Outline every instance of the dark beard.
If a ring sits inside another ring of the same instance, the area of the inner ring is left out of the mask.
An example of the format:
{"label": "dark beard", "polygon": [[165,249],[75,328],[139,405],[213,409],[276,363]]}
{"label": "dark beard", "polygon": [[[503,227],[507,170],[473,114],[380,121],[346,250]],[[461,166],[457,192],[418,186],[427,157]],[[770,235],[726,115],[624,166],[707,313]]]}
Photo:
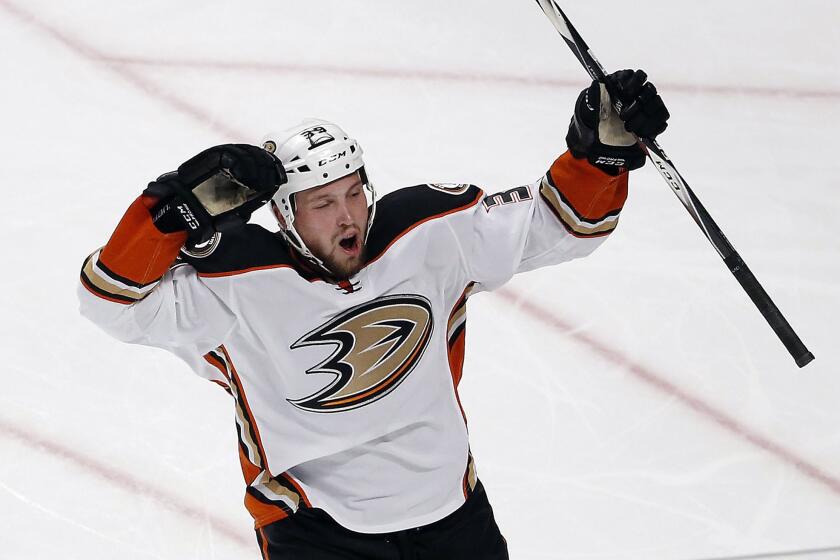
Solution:
{"label": "dark beard", "polygon": [[327,256],[317,254],[313,252],[316,257],[322,261],[334,279],[338,281],[347,280],[357,274],[367,264],[367,249],[366,245],[362,245],[358,259],[349,264],[338,263],[333,259]]}

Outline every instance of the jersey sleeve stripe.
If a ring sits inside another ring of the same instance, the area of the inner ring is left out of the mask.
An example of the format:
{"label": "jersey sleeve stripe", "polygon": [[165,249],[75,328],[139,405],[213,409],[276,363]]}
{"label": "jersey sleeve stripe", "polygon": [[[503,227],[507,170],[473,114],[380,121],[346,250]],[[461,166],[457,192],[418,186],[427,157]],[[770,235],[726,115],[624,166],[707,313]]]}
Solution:
{"label": "jersey sleeve stripe", "polygon": [[554,161],[545,177],[549,185],[557,192],[581,222],[599,222],[621,210],[627,196],[627,171],[615,176],[610,175],[588,163],[585,159],[575,159],[570,152],[566,152]]}
{"label": "jersey sleeve stripe", "polygon": [[575,221],[583,224],[596,225],[609,218],[617,216],[621,212],[621,207],[609,211],[604,214],[597,217],[588,217],[576,209],[569,200],[557,186],[552,178],[549,172],[543,178],[541,184],[541,190],[546,189],[552,191],[556,197],[568,210],[574,217]]}
{"label": "jersey sleeve stripe", "polygon": [[612,212],[598,221],[581,219],[560,193],[548,183],[545,177],[541,184],[540,195],[564,227],[573,235],[577,237],[595,237],[607,235],[613,231],[617,225],[619,216],[618,211]]}
{"label": "jersey sleeve stripe", "polygon": [[94,261],[94,269],[102,276],[107,278],[111,281],[125,288],[135,288],[139,293],[149,291],[157,284],[159,280],[153,280],[144,284],[131,280],[120,275],[109,269],[101,260],[101,249],[96,254]]}
{"label": "jersey sleeve stripe", "polygon": [[569,152],[565,152],[552,165],[541,181],[540,192],[541,197],[568,232],[577,237],[595,237],[607,235],[617,227],[618,218],[627,196],[627,172],[612,176],[591,165],[584,159],[575,159]]}
{"label": "jersey sleeve stripe", "polygon": [[113,295],[105,291],[100,289],[91,283],[82,275],[80,280],[82,285],[92,294],[102,299],[115,303],[125,305],[129,305],[135,302],[136,300]]}
{"label": "jersey sleeve stripe", "polygon": [[141,289],[127,285],[109,276],[103,269],[98,266],[99,249],[85,260],[80,275],[80,279],[83,285],[92,293],[107,300],[123,304],[131,304],[144,298],[156,283]]}
{"label": "jersey sleeve stripe", "polygon": [[90,260],[93,272],[102,279],[118,287],[123,290],[130,291],[144,297],[159,283],[159,279],[145,284],[141,284],[134,282],[116,274],[109,269],[101,262],[101,250],[96,252]]}

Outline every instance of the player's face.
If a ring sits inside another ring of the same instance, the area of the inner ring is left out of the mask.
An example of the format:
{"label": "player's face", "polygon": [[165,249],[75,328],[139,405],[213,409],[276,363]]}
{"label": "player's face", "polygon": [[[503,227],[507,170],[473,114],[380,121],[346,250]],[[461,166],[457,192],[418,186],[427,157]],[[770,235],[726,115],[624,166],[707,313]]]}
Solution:
{"label": "player's face", "polygon": [[357,172],[322,186],[295,193],[295,228],[306,245],[315,256],[321,259],[330,270],[340,279],[346,279],[357,273],[364,264],[364,240],[367,226],[368,210],[363,184]]}

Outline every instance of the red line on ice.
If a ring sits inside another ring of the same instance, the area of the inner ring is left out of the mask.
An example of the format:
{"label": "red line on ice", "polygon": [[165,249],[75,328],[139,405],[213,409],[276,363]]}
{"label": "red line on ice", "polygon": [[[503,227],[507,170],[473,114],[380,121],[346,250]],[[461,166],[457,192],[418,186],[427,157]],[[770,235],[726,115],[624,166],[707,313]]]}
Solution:
{"label": "red line on ice", "polygon": [[521,299],[510,290],[502,289],[495,293],[515,305],[521,311],[538,321],[580,344],[586,347],[595,354],[632,374],[637,380],[662,393],[677,400],[686,407],[746,442],[766,452],[792,467],[808,478],[820,483],[834,494],[840,497],[840,479],[832,475],[801,457],[795,452],[775,442],[746,426],[731,416],[668,380],[665,376],[635,361],[605,342],[599,340],[594,336],[581,331],[552,313],[527,300]]}
{"label": "red line on ice", "polygon": [[[111,56],[48,23],[7,0],[0,0],[0,6],[4,7],[13,15],[39,28],[82,56],[107,65],[115,72],[141,89],[183,114],[203,120],[205,124],[230,137],[241,136],[207,113],[172,94],[164,91],[149,80],[131,70],[130,66],[145,66],[243,71],[321,75],[342,75],[356,78],[361,77],[385,79],[414,79],[463,83],[491,83],[504,85],[579,88],[582,80],[553,78],[539,75],[531,76],[453,71],[449,72],[440,70],[335,66],[322,64],[299,64],[275,62],[158,59],[145,57]],[[662,83],[659,89],[665,91],[719,95],[744,95],[760,97],[793,97],[799,99],[840,99],[840,91],[777,86],[769,86]]]}
{"label": "red line on ice", "polygon": [[228,138],[246,137],[217,120],[209,113],[183,99],[166,91],[128,66],[112,62],[105,54],[71,34],[59,28],[48,23],[34,14],[6,0],[0,0],[0,4],[9,14],[34,27],[62,44],[71,51],[82,57],[105,67],[121,77],[151,97],[156,99],[182,115],[201,122],[218,133]]}
{"label": "red line on ice", "polygon": [[[473,83],[546,87],[581,88],[582,79],[562,79],[536,75],[530,76],[490,73],[463,72],[422,69],[414,69],[334,66],[321,64],[300,64],[273,62],[155,59],[142,57],[116,56],[104,58],[108,62],[126,65],[196,69],[207,69],[223,71],[246,71],[282,74],[300,74],[325,76],[340,75],[355,78],[363,77],[367,78],[442,81],[468,84]],[[743,95],[759,97],[793,97],[799,99],[840,99],[840,91],[790,87],[664,83],[657,82],[661,91],[718,95]]]}
{"label": "red line on ice", "polygon": [[89,456],[79,452],[59,442],[0,419],[0,434],[16,440],[29,447],[61,459],[130,493],[150,498],[164,507],[194,521],[209,524],[216,533],[240,545],[248,547],[254,546],[255,541],[245,538],[242,531],[226,521],[198,508],[186,504],[184,500],[176,495],[154,486],[135,477],[124,470],[109,466]]}

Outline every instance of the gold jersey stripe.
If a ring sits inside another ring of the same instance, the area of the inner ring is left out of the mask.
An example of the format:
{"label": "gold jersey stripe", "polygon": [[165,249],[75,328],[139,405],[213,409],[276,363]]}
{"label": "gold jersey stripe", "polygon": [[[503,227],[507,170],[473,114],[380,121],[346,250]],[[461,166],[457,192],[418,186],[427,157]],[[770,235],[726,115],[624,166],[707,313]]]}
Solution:
{"label": "gold jersey stripe", "polygon": [[605,235],[614,230],[617,225],[619,215],[609,216],[597,222],[593,223],[584,222],[577,217],[574,212],[560,197],[556,190],[547,183],[544,178],[541,184],[540,192],[544,199],[552,209],[555,214],[569,231],[574,235],[586,237]]}

